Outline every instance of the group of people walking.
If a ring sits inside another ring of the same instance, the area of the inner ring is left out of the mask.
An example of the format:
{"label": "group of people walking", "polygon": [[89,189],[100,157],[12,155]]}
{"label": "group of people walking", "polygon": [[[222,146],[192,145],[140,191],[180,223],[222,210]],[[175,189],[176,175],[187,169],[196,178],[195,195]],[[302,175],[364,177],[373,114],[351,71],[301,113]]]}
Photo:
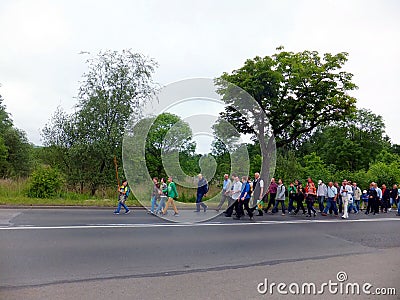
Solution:
{"label": "group of people walking", "polygon": [[396,184],[390,189],[383,185],[380,189],[377,184],[372,182],[367,190],[361,191],[356,182],[352,182],[347,180],[343,180],[341,185],[337,182],[330,182],[326,184],[319,180],[317,186],[310,177],[308,178],[304,186],[301,181],[297,180],[286,187],[280,178],[277,183],[273,177],[267,189],[259,173],[255,173],[253,180],[243,176],[240,183],[239,177],[234,174],[230,179],[228,174],[224,175],[223,187],[221,194],[221,200],[216,210],[220,211],[225,202],[228,202],[228,206],[224,213],[226,217],[230,217],[234,215],[234,219],[239,219],[245,216],[244,211],[245,209],[250,219],[254,218],[253,212],[258,211],[257,216],[261,216],[265,213],[276,214],[281,206],[282,216],[286,215],[286,208],[285,201],[288,196],[288,202],[287,213],[296,215],[301,210],[306,217],[314,217],[318,214],[313,204],[317,202],[319,211],[322,216],[332,215],[338,217],[340,213],[343,219],[349,218],[349,213],[353,212],[357,214],[366,207],[365,215],[371,213],[375,215],[380,212],[385,213],[391,210],[394,205],[398,210],[397,215],[400,216],[399,200],[400,192]]}
{"label": "group of people walking", "polygon": [[[296,215],[301,211],[307,217],[315,217],[317,212],[314,206],[316,201],[319,211],[322,216],[332,215],[338,217],[340,213],[343,219],[349,218],[349,213],[353,212],[357,214],[365,208],[365,214],[370,214],[386,213],[391,211],[394,205],[397,209],[397,216],[400,216],[400,208],[399,203],[400,191],[396,185],[388,189],[384,183],[380,188],[375,181],[371,183],[368,189],[361,191],[356,182],[343,180],[341,185],[337,182],[330,182],[326,184],[320,180],[315,184],[312,179],[308,178],[305,184],[300,181],[296,180],[286,187],[280,178],[277,183],[273,177],[267,189],[258,172],[256,172],[252,181],[247,175],[240,178],[235,173],[230,177],[225,173],[220,201],[216,209],[218,213],[227,201],[227,207],[223,214],[227,217],[232,217],[239,220],[247,215],[253,221],[255,211],[259,212],[255,216],[261,216],[265,213],[277,214],[280,206],[283,217],[286,213]],[[163,178],[159,180],[155,177],[153,181],[153,189],[151,197],[151,207],[149,213],[164,215],[168,214],[168,207],[172,206],[175,217],[180,215],[175,203],[178,197],[178,193],[175,182],[170,176],[167,181]],[[199,173],[198,178],[195,212],[207,211],[208,207],[203,201],[203,197],[208,193],[209,187],[207,180]],[[125,179],[119,189],[119,202],[114,214],[119,214],[121,208],[125,208],[125,215],[131,211],[124,203],[129,193],[129,188]],[[286,210],[285,199],[288,198],[288,206]]]}

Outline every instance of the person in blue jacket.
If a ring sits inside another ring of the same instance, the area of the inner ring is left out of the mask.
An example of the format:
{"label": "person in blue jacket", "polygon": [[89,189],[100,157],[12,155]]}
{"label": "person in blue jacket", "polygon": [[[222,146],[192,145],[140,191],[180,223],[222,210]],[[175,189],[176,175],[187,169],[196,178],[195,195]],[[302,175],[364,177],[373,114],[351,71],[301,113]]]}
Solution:
{"label": "person in blue jacket", "polygon": [[199,174],[198,177],[198,184],[196,202],[196,208],[195,212],[200,212],[200,205],[203,209],[206,213],[208,206],[202,202],[202,198],[207,194],[209,188],[207,180],[201,175],[203,174]]}
{"label": "person in blue jacket", "polygon": [[249,203],[251,196],[250,184],[249,184],[247,176],[243,176],[242,179],[242,184],[241,193],[239,198],[237,201],[236,206],[236,210],[237,214],[235,219],[239,220],[239,219],[245,215],[244,212],[243,207],[244,205],[244,208],[247,212],[250,218],[250,220],[253,220],[253,213],[251,209],[249,207]]}

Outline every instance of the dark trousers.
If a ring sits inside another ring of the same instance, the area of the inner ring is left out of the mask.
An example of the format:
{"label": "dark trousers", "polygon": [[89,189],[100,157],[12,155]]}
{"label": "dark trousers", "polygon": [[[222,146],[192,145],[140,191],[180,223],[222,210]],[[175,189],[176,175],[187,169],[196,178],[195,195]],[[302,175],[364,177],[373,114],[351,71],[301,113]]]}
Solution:
{"label": "dark trousers", "polygon": [[200,193],[197,194],[196,203],[196,210],[199,211],[200,211],[200,206],[204,208],[208,207],[202,202],[202,197],[203,199],[204,194]]}
{"label": "dark trousers", "polygon": [[293,204],[295,200],[295,196],[294,194],[290,194],[289,197],[288,209],[288,213],[289,213],[293,210],[295,210],[295,208]]}
{"label": "dark trousers", "polygon": [[313,206],[314,206],[314,200],[315,202],[314,196],[308,196],[307,199],[307,203],[308,215],[311,215],[311,210],[314,213],[316,213],[316,211]]}
{"label": "dark trousers", "polygon": [[270,193],[269,195],[269,199],[268,204],[266,209],[263,210],[266,212],[272,207],[272,209],[275,205],[276,193]]}
{"label": "dark trousers", "polygon": [[383,211],[387,212],[389,207],[391,207],[390,204],[389,200],[387,199],[383,200],[382,199],[381,211]]}
{"label": "dark trousers", "polygon": [[[249,216],[249,217],[253,217],[253,213],[251,209],[249,208],[249,204],[250,198],[247,199],[238,201],[236,201],[236,209],[237,217],[239,218],[243,216],[244,216],[244,210],[245,209],[247,212]],[[244,207],[244,209],[242,208]]]}
{"label": "dark trousers", "polygon": [[228,207],[226,211],[225,215],[228,217],[232,216],[233,212],[233,211],[236,207],[236,204],[237,200],[235,200],[230,197],[229,196],[228,203]]}
{"label": "dark trousers", "polygon": [[297,207],[295,211],[295,214],[297,214],[301,208],[302,212],[303,210],[303,214],[305,214],[305,209],[303,204],[303,200],[301,199],[296,199]]}
{"label": "dark trousers", "polygon": [[324,204],[325,196],[318,196],[318,200],[319,208],[320,212],[323,212],[324,210]]}
{"label": "dark trousers", "polygon": [[367,214],[371,212],[372,213],[379,213],[379,200],[373,198],[369,198],[368,203],[366,214],[367,212]]}

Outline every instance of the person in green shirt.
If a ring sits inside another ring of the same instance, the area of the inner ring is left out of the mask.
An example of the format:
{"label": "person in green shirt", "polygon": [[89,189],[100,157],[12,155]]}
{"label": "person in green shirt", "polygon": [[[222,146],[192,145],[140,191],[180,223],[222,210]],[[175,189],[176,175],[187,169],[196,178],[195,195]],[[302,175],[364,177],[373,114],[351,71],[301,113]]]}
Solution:
{"label": "person in green shirt", "polygon": [[178,198],[178,194],[175,183],[173,181],[172,177],[169,177],[168,180],[168,199],[165,207],[162,212],[164,216],[166,214],[169,206],[170,205],[173,207],[174,211],[174,216],[179,216],[179,213],[174,201],[175,200]]}
{"label": "person in green shirt", "polygon": [[297,191],[296,186],[295,187],[294,183],[290,183],[290,185],[288,189],[289,199],[288,209],[288,213],[291,214],[295,209],[294,205],[292,204],[294,203]]}

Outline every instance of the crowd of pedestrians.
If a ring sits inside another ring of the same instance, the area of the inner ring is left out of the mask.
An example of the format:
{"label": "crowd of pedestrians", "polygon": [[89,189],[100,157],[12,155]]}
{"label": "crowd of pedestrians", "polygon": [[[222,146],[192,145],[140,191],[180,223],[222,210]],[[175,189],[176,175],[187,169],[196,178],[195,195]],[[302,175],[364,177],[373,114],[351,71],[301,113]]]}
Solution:
{"label": "crowd of pedestrians", "polygon": [[[330,182],[326,184],[320,179],[316,185],[311,178],[308,178],[304,185],[301,181],[297,180],[291,183],[286,187],[280,178],[277,183],[273,177],[267,189],[265,184],[261,178],[259,173],[254,173],[254,180],[244,176],[240,182],[238,175],[233,174],[230,179],[228,174],[224,175],[223,187],[221,193],[221,200],[216,210],[220,211],[225,202],[227,202],[227,208],[224,212],[226,217],[232,217],[239,219],[245,217],[244,209],[251,220],[254,219],[253,212],[257,210],[256,216],[262,216],[264,213],[273,214],[279,213],[279,207],[283,216],[287,214],[297,215],[300,211],[307,217],[316,217],[317,213],[316,206],[322,216],[326,216],[330,215],[344,219],[348,219],[350,213],[358,214],[362,210],[366,215],[371,214],[386,213],[391,211],[394,205],[397,209],[397,215],[400,216],[399,200],[400,192],[396,185],[388,189],[384,183],[380,188],[374,181],[370,184],[369,188],[362,191],[356,182],[352,182],[344,179],[340,185],[338,182]],[[286,211],[285,199],[288,198],[288,206]],[[314,205],[316,201],[318,205]]]}
{"label": "crowd of pedestrians", "polygon": [[[256,216],[261,216],[265,213],[270,214],[277,214],[280,208],[283,217],[287,214],[296,215],[300,212],[307,217],[316,217],[317,213],[316,206],[321,215],[325,217],[329,215],[336,217],[340,215],[342,219],[348,219],[350,213],[358,214],[362,210],[366,215],[370,214],[389,213],[395,205],[397,212],[396,216],[400,216],[400,208],[399,204],[400,192],[396,184],[389,189],[384,183],[380,188],[376,182],[371,182],[368,188],[362,191],[356,182],[345,180],[340,184],[336,182],[325,183],[319,179],[316,185],[310,177],[304,184],[299,180],[292,181],[287,188],[280,178],[276,183],[275,178],[271,179],[270,183],[267,187],[257,171],[252,181],[247,175],[240,178],[235,173],[231,177],[225,173],[222,186],[221,199],[216,209],[217,213],[226,205],[224,215],[238,220],[248,216],[252,221],[257,210]],[[167,215],[170,205],[173,209],[175,217],[180,215],[175,203],[178,197],[178,191],[171,176],[168,180],[153,178],[153,189],[151,197],[151,207],[149,213],[156,215]],[[198,178],[195,212],[207,211],[208,207],[202,200],[207,195],[209,188],[207,180],[199,173]],[[121,208],[125,208],[125,215],[130,212],[129,208],[124,204],[129,192],[126,179],[119,188],[119,201],[118,206],[114,213],[119,214]],[[287,209],[285,202],[288,197],[288,205]]]}

